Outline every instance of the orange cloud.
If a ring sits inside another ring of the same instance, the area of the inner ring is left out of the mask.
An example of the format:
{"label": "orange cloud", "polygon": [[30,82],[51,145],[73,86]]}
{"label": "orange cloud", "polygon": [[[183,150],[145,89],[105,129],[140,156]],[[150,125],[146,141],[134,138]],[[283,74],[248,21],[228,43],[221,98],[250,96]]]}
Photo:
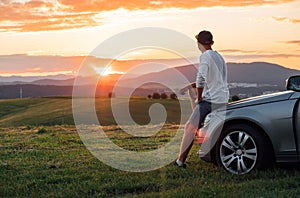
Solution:
{"label": "orange cloud", "polygon": [[145,9],[168,8],[192,8],[203,7],[224,6],[228,7],[243,6],[248,6],[270,4],[276,4],[287,3],[295,0],[255,0],[251,1],[247,0],[239,0],[241,1],[233,0],[225,0],[227,1],[220,0],[210,1],[176,0],[178,1],[170,0],[141,0],[137,1],[111,0],[79,0],[75,1],[71,0],[58,0],[61,4],[72,7],[76,11],[93,11],[112,10],[120,8],[133,9]]}
{"label": "orange cloud", "polygon": [[77,28],[99,25],[99,23],[97,23],[91,18],[96,14],[89,12],[83,12],[79,13],[66,10],[67,7],[56,3],[56,4],[50,2],[36,1],[30,1],[26,3],[16,3],[0,4],[0,31],[34,31],[51,30],[55,30]]}
{"label": "orange cloud", "polygon": [[[222,50],[218,50],[218,51],[223,53],[223,54],[226,59],[235,60],[242,60],[249,59],[253,60],[266,59],[276,59],[281,58],[279,59],[285,58],[283,59],[290,58],[299,58],[300,56],[298,53],[277,53],[259,50],[257,51],[244,50],[234,49],[224,49]],[[296,41],[282,41],[279,43],[294,44],[299,44],[300,46],[300,39],[299,41],[295,40]]]}
{"label": "orange cloud", "polygon": [[35,68],[30,68],[26,69],[26,71],[31,72],[38,72],[42,70],[40,67],[33,67]]}
{"label": "orange cloud", "polygon": [[14,55],[0,55],[0,66],[1,70],[0,73],[20,73],[25,72],[34,73],[49,72],[47,73],[62,71],[76,71],[80,66],[83,61],[86,57],[84,56],[71,56],[67,57],[63,56],[29,56],[25,54],[16,54]]}
{"label": "orange cloud", "polygon": [[260,53],[257,51],[244,50],[232,49],[226,49],[222,50],[219,50],[220,52],[225,53]]}
{"label": "orange cloud", "polygon": [[296,44],[300,45],[300,40],[292,40],[290,41],[283,41],[283,43],[290,44]]}
{"label": "orange cloud", "polygon": [[280,17],[272,17],[273,19],[279,22],[283,22],[294,23],[295,24],[296,23],[300,23],[300,19],[294,18]]}
{"label": "orange cloud", "polygon": [[251,1],[247,0],[232,0],[222,1],[224,0],[206,1],[178,0],[177,1],[169,0],[143,0],[135,1],[113,0],[59,0],[55,1],[39,0],[20,1],[12,0],[0,0],[0,31],[32,31],[55,30],[77,28],[101,25],[92,18],[100,12],[114,10],[120,8],[131,10],[140,9],[180,8],[190,9],[200,7],[224,6],[226,7],[247,6],[270,4],[279,4],[291,2],[296,0],[255,0]]}

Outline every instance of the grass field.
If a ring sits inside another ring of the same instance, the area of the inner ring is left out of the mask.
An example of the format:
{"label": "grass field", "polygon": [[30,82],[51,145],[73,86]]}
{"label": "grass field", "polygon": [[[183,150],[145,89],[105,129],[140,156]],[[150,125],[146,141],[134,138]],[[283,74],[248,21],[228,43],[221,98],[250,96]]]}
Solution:
{"label": "grass field", "polygon": [[[28,98],[22,99],[0,100],[0,126],[6,127],[13,126],[35,126],[44,125],[48,126],[65,124],[74,125],[72,106],[72,98],[68,97],[51,97],[49,98]],[[166,107],[168,115],[167,118],[167,123],[180,123],[180,107],[177,100],[150,100],[143,98],[132,98],[129,103],[130,112],[134,120],[139,124],[146,124],[150,121],[150,117],[148,115],[148,111],[150,106],[155,103],[160,103]],[[111,104],[109,98],[96,98],[95,103],[96,111],[101,125],[107,126],[116,124],[110,108]],[[184,109],[190,110],[189,101],[182,102],[187,107]],[[189,115],[190,111],[187,111],[184,115],[186,120]]]}
{"label": "grass field", "polygon": [[[158,170],[140,173],[127,172],[114,169],[101,162],[88,151],[80,139],[72,120],[71,102],[70,98],[36,98],[34,99],[12,100],[0,101],[0,160],[0,197],[300,197],[300,168],[277,168],[273,170],[253,172],[247,175],[237,176],[226,173],[223,169],[201,161],[197,155],[198,146],[195,144],[188,159],[188,169],[178,169],[171,164]],[[130,150],[151,150],[163,145],[172,138],[176,127],[172,123],[178,118],[174,117],[169,122],[158,135],[148,138],[127,138],[128,134],[123,133],[118,126],[108,124],[103,127],[111,139],[120,146]],[[103,108],[101,114],[109,115],[109,111],[105,105],[97,107]],[[146,100],[138,100],[139,105],[150,102]],[[141,121],[138,112],[134,112],[137,121]],[[166,105],[172,105],[173,101],[165,101]],[[100,104],[105,104],[105,99],[99,99]]]}

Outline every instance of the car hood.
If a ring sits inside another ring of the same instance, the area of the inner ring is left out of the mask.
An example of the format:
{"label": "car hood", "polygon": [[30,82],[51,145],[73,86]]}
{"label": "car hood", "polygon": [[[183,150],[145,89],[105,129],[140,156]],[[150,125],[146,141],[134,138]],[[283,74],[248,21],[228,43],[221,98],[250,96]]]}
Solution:
{"label": "car hood", "polygon": [[280,92],[271,94],[263,95],[255,97],[253,97],[238,101],[234,102],[228,104],[227,108],[228,110],[231,109],[238,108],[255,105],[261,104],[274,102],[278,101],[287,100],[292,96],[294,92],[292,91],[283,91],[285,92]]}

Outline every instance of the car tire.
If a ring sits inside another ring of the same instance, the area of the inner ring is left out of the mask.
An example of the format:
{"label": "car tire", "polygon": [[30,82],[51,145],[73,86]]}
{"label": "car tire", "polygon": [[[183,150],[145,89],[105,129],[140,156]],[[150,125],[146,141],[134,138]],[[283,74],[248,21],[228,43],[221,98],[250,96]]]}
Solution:
{"label": "car tire", "polygon": [[250,125],[244,124],[235,124],[227,126],[222,132],[221,135],[216,144],[215,151],[215,155],[217,164],[223,167],[227,171],[234,174],[245,174],[257,169],[259,170],[268,168],[273,164],[274,160],[272,147],[262,131],[256,127]]}

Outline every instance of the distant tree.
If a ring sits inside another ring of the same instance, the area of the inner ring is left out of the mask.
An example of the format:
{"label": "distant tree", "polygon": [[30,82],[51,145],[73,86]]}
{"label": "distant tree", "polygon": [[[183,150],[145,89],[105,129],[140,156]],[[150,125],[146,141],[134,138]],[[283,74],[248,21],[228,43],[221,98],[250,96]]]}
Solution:
{"label": "distant tree", "polygon": [[231,97],[232,101],[236,101],[240,100],[239,96],[235,95]]}
{"label": "distant tree", "polygon": [[152,95],[149,94],[147,97],[149,98],[147,99],[152,99]]}
{"label": "distant tree", "polygon": [[162,98],[160,99],[167,99],[168,97],[169,96],[165,93],[162,93],[160,97]]}
{"label": "distant tree", "polygon": [[161,95],[160,94],[156,92],[157,93],[153,93],[152,98],[155,99],[160,99],[161,97]]}
{"label": "distant tree", "polygon": [[177,99],[177,95],[175,93],[171,93],[173,94],[170,94],[170,98],[173,99]]}

